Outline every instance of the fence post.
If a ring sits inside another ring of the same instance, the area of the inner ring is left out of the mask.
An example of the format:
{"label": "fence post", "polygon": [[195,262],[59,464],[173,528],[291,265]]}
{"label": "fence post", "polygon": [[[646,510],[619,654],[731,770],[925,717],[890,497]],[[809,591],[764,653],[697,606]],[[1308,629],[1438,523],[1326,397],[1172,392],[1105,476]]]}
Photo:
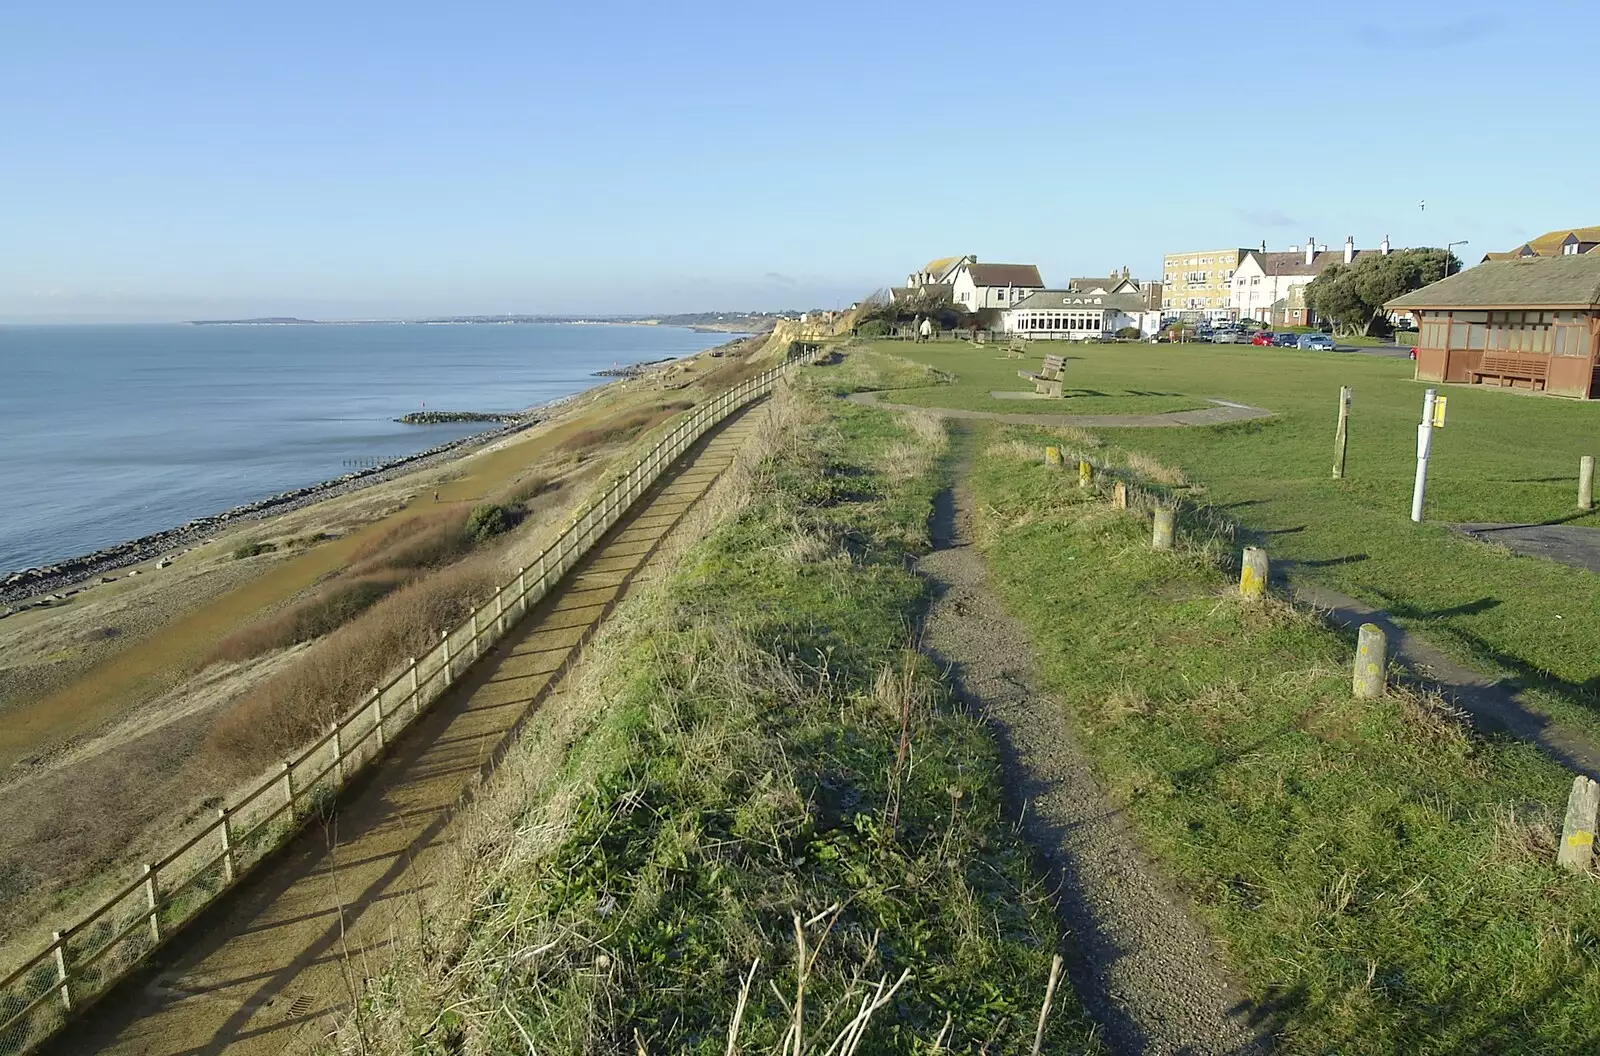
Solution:
{"label": "fence post", "polygon": [[1045,451],[1045,460],[1047,467],[1057,470],[1061,469],[1063,464],[1063,459],[1061,449],[1056,446],[1046,446]]}
{"label": "fence post", "polygon": [[1573,872],[1584,872],[1589,869],[1597,824],[1597,815],[1600,811],[1600,785],[1582,774],[1574,778],[1569,798],[1562,836],[1557,856],[1557,864]]}
{"label": "fence post", "polygon": [[1353,693],[1356,698],[1367,699],[1382,697],[1386,688],[1387,644],[1386,636],[1382,629],[1373,623],[1365,623],[1359,628],[1358,643],[1353,672]]}
{"label": "fence post", "polygon": [[495,594],[496,608],[495,623],[497,635],[503,636],[505,632],[504,617],[504,603],[503,598],[504,590],[503,588]]}
{"label": "fence post", "polygon": [[537,582],[542,597],[546,589],[545,581],[547,573],[546,570],[546,557],[548,549],[540,553],[538,560],[538,575]]}
{"label": "fence post", "polygon": [[160,904],[157,873],[153,864],[148,862],[143,865],[144,890],[146,897],[149,928],[153,944],[159,944],[162,940],[159,912]]}
{"label": "fence post", "polygon": [[1153,513],[1153,526],[1152,547],[1156,550],[1172,550],[1174,542],[1174,527],[1175,517],[1174,510],[1169,507],[1158,507]]}
{"label": "fence post", "polygon": [[231,815],[226,807],[218,809],[217,813],[220,824],[219,829],[221,836],[222,852],[225,882],[231,884],[236,876],[236,863],[231,832]]}
{"label": "fence post", "polygon": [[344,758],[342,750],[342,739],[339,725],[336,721],[331,728],[336,780],[336,784],[342,788],[344,782]]}
{"label": "fence post", "polygon": [[410,695],[412,706],[412,718],[414,719],[419,712],[420,706],[418,676],[418,659],[414,656],[409,658],[409,675]]}
{"label": "fence post", "polygon": [[1591,455],[1581,456],[1580,463],[1579,496],[1579,507],[1585,511],[1594,509],[1594,493],[1595,457]]}
{"label": "fence post", "polygon": [[1093,472],[1091,464],[1086,460],[1080,460],[1078,464],[1078,483],[1080,488],[1088,488],[1092,481]]}
{"label": "fence post", "polygon": [[475,606],[471,613],[471,640],[472,654],[474,662],[478,659],[481,654],[478,635],[479,633],[479,620],[478,622],[479,609]]}
{"label": "fence post", "polygon": [[447,688],[453,679],[452,665],[449,637],[449,630],[441,631],[441,640],[443,655],[444,688]]}
{"label": "fence post", "polygon": [[1344,479],[1348,436],[1348,418],[1352,395],[1352,389],[1348,386],[1341,387],[1336,430],[1335,455],[1332,475],[1335,480]]}
{"label": "fence post", "polygon": [[1242,596],[1251,599],[1259,599],[1265,596],[1269,572],[1269,561],[1266,553],[1263,549],[1255,547],[1246,547],[1243,552],[1239,589]]}
{"label": "fence post", "polygon": [[293,780],[292,765],[290,761],[284,760],[281,765],[281,770],[284,788],[285,802],[292,816],[295,805],[295,794]]}
{"label": "fence post", "polygon": [[384,728],[384,714],[382,704],[382,693],[380,688],[374,687],[373,705],[375,714],[375,729],[380,751],[386,747],[386,738]]}
{"label": "fence post", "polygon": [[525,615],[528,607],[526,579],[527,565],[520,566],[517,579],[519,603],[518,619]]}
{"label": "fence post", "polygon": [[65,958],[63,933],[59,931],[52,931],[53,942],[52,949],[57,978],[57,983],[61,996],[63,1008],[66,1012],[71,1012],[72,1008],[71,988]]}
{"label": "fence post", "polygon": [[1126,485],[1123,481],[1119,480],[1114,482],[1113,489],[1113,506],[1117,509],[1127,509],[1127,492]]}

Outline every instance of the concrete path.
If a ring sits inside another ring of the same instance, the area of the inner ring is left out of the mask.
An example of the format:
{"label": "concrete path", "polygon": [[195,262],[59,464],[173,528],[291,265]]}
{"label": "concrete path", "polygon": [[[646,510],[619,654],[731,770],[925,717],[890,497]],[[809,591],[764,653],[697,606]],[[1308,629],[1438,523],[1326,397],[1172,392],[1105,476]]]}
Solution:
{"label": "concrete path", "polygon": [[1521,687],[1514,679],[1491,677],[1454,661],[1431,643],[1402,629],[1386,613],[1332,589],[1312,583],[1294,582],[1290,571],[1293,597],[1327,614],[1332,621],[1352,630],[1369,621],[1380,626],[1388,637],[1390,655],[1412,671],[1423,684],[1437,688],[1444,697],[1467,713],[1479,729],[1506,734],[1535,744],[1568,769],[1600,781],[1600,745],[1582,733],[1561,726],[1520,698]]}
{"label": "concrete path", "polygon": [[1480,541],[1504,546],[1521,555],[1545,558],[1576,568],[1600,574],[1600,528],[1561,524],[1527,524],[1463,523],[1452,527]]}
{"label": "concrete path", "polygon": [[447,856],[456,810],[513,739],[523,719],[559,688],[589,638],[650,566],[662,543],[733,459],[754,422],[748,413],[707,436],[678,463],[524,621],[399,741],[382,767],[353,791],[326,824],[315,825],[234,894],[194,923],[150,972],[130,980],[62,1034],[47,1051],[62,1054],[111,1053],[151,1056],[302,1053],[323,1040],[364,979],[381,969],[387,947],[415,931],[433,871]]}
{"label": "concrete path", "polygon": [[850,402],[892,410],[925,412],[942,418],[966,420],[990,420],[1011,424],[1097,428],[1205,426],[1259,418],[1270,417],[1273,412],[1227,401],[1211,399],[1212,408],[1151,414],[1130,414],[1090,415],[1011,413],[927,407],[882,401],[883,391],[853,393],[846,397]]}

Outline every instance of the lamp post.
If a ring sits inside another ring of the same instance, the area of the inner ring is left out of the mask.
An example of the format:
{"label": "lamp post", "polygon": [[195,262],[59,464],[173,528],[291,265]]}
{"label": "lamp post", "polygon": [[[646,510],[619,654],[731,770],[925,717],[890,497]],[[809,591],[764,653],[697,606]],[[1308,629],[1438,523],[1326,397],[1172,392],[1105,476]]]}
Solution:
{"label": "lamp post", "polygon": [[1452,248],[1457,245],[1466,245],[1470,243],[1466,240],[1447,242],[1446,251],[1446,259],[1444,263],[1444,277],[1448,277],[1449,273],[1451,254]]}

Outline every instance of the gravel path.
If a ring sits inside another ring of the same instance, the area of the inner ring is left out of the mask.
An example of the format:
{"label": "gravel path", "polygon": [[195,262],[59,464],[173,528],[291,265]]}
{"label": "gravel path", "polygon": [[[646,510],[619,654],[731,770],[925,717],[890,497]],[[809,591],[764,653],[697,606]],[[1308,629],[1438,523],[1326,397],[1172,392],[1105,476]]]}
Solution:
{"label": "gravel path", "polygon": [[1106,414],[1094,415],[1014,413],[969,410],[891,403],[882,400],[883,392],[870,391],[850,394],[847,398],[850,402],[890,410],[922,412],[949,419],[972,420],[990,420],[1013,424],[1091,428],[1204,426],[1273,416],[1271,411],[1216,399],[1207,400],[1216,406],[1204,409],[1147,414]]}
{"label": "gravel path", "polygon": [[1058,913],[1073,942],[1068,964],[1075,991],[1115,1052],[1204,1056],[1266,1052],[1269,1045],[1248,1027],[1246,1005],[1229,985],[1207,936],[1143,857],[1119,810],[1101,791],[1076,740],[1063,705],[1044,693],[1026,631],[1007,614],[990,587],[982,556],[964,543],[965,496],[960,490],[942,495],[935,511],[935,551],[919,561],[919,570],[932,581],[935,597],[924,627],[924,647],[935,661],[948,669],[957,696],[989,722],[1000,744],[1012,807],[1022,813],[1024,833],[1043,858],[1058,896]]}

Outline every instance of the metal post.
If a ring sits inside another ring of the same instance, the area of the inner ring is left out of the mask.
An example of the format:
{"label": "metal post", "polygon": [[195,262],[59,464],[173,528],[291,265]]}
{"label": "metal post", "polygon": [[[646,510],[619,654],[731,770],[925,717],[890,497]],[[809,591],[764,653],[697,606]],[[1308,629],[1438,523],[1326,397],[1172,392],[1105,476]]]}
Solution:
{"label": "metal post", "polygon": [[1437,390],[1430,388],[1425,391],[1422,419],[1418,427],[1417,452],[1417,464],[1412,501],[1411,519],[1419,524],[1422,520],[1428,462],[1431,451],[1432,422]]}
{"label": "metal post", "polygon": [[231,884],[236,876],[236,862],[234,854],[231,833],[231,818],[227,808],[219,808],[217,812],[220,823],[219,828],[222,847],[222,856],[224,868],[224,878],[226,883]]}
{"label": "metal post", "polygon": [[143,868],[144,888],[146,896],[148,921],[152,942],[158,945],[162,940],[159,912],[160,905],[157,875],[153,863],[144,863]]}
{"label": "metal post", "polygon": [[63,1009],[69,1013],[72,1009],[71,989],[65,959],[63,932],[53,930],[52,935],[53,943],[52,950],[57,976],[57,983],[61,996]]}
{"label": "metal post", "polygon": [[1348,419],[1352,398],[1352,389],[1346,386],[1341,388],[1336,432],[1335,455],[1333,470],[1333,480],[1344,479],[1348,436]]}

